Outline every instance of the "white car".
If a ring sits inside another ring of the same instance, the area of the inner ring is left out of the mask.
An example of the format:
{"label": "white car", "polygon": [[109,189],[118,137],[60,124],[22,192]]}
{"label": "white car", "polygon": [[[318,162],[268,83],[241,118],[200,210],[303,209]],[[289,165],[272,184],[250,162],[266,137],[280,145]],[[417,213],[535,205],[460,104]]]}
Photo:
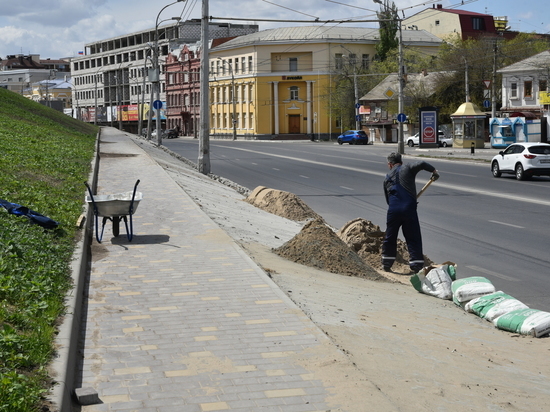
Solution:
{"label": "white car", "polygon": [[[452,138],[446,138],[444,132],[438,130],[439,146],[443,147],[452,146]],[[419,133],[416,133],[416,134],[407,138],[406,143],[409,147],[418,146],[419,144]]]}
{"label": "white car", "polygon": [[550,176],[550,144],[537,142],[526,142],[524,143],[514,143],[507,147],[504,151],[500,151],[498,155],[494,156],[491,162],[491,169],[494,177],[500,177],[502,173],[515,174],[517,180],[524,180],[534,176],[539,176],[543,175]]}

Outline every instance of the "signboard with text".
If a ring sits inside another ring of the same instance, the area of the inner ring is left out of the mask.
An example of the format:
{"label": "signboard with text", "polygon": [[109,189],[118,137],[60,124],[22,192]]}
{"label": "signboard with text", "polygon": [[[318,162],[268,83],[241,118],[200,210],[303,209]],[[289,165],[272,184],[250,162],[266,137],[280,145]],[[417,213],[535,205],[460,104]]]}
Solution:
{"label": "signboard with text", "polygon": [[421,147],[438,147],[438,109],[435,107],[423,107],[419,109],[419,118],[420,122],[419,145]]}

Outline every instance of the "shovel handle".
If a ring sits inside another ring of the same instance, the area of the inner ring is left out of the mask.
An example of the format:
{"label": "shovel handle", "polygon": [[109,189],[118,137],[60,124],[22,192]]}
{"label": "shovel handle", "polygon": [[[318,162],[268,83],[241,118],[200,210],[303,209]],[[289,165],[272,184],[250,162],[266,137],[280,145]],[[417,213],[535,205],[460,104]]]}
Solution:
{"label": "shovel handle", "polygon": [[423,187],[418,193],[417,196],[417,200],[424,192],[424,191],[436,180],[432,177]]}

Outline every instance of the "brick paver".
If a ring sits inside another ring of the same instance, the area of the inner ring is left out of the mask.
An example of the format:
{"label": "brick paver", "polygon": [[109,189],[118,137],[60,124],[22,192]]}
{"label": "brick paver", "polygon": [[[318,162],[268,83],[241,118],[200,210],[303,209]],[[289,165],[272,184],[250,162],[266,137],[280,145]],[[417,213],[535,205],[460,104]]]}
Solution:
{"label": "brick paver", "polygon": [[[91,387],[97,390],[103,403],[82,407],[82,412],[119,411],[291,411],[316,411],[337,410],[338,406],[330,403],[330,397],[337,388],[330,387],[304,364],[312,349],[328,343],[326,337],[279,289],[269,278],[191,199],[153,160],[128,137],[111,129],[105,129],[101,138],[98,195],[132,190],[136,179],[142,181],[137,189],[144,194],[133,219],[135,237],[131,243],[127,240],[123,223],[118,238],[112,238],[110,222],[106,225],[103,243],[93,242],[93,254],[83,343],[80,387]],[[342,354],[334,347],[334,354]]]}

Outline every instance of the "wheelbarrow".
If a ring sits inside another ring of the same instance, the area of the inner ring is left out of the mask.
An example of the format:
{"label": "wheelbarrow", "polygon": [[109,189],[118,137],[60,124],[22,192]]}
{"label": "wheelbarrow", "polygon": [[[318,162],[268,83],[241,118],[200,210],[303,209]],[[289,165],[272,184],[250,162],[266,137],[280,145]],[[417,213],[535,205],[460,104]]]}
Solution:
{"label": "wheelbarrow", "polygon": [[[142,196],[142,192],[136,192],[140,180],[137,180],[134,187],[133,191],[115,194],[99,195],[94,196],[88,183],[84,182],[90,194],[86,196],[86,202],[92,204],[95,217],[95,232],[98,243],[101,243],[105,225],[109,219],[112,223],[112,232],[115,237],[119,236],[120,224],[120,220],[124,221],[128,240],[132,242],[133,234],[133,227],[132,216],[136,211]],[[99,224],[98,222],[101,215],[102,221],[101,233],[99,233]]]}

